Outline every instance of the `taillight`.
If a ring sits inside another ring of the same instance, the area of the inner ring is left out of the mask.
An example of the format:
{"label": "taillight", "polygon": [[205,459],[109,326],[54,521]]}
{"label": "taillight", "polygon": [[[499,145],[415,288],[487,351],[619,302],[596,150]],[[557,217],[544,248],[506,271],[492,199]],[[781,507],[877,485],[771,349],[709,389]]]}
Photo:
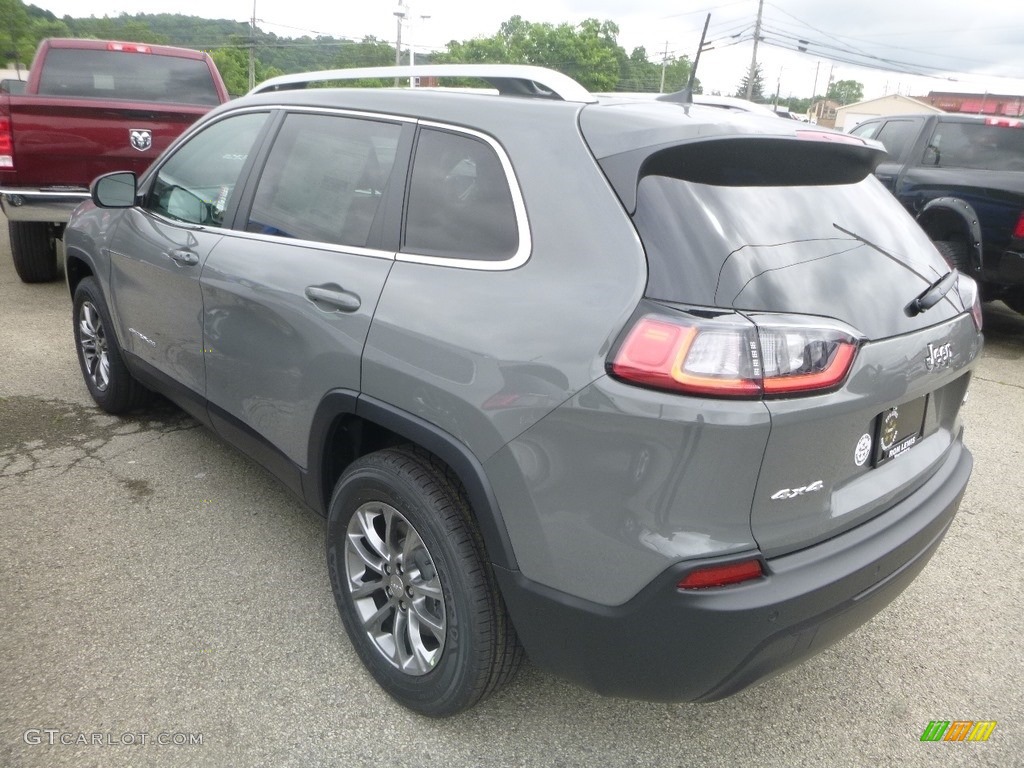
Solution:
{"label": "taillight", "polygon": [[978,331],[982,331],[983,321],[980,294],[977,284],[974,280],[961,274],[958,278],[958,289],[962,300],[965,306],[969,306],[972,319]]}
{"label": "taillight", "polygon": [[13,147],[13,139],[11,131],[10,118],[0,117],[0,168],[14,168]]}
{"label": "taillight", "polygon": [[634,324],[608,365],[611,375],[624,381],[654,388],[696,395],[723,397],[785,396],[821,393],[841,386],[851,368],[859,343],[852,332],[823,323],[819,325],[786,316],[758,315],[751,319],[736,314],[700,315],[685,313],[671,315],[645,314]]}
{"label": "taillight", "polygon": [[761,563],[757,558],[739,562],[708,566],[693,570],[676,585],[680,589],[697,589],[730,585],[763,577],[763,568]]}
{"label": "taillight", "polygon": [[109,42],[107,45],[107,51],[130,52],[137,53],[150,54],[152,51],[151,46],[133,43]]}
{"label": "taillight", "polygon": [[1024,211],[1022,211],[1018,219],[1013,232],[1013,238],[1018,239],[1024,239]]}
{"label": "taillight", "polygon": [[1024,120],[1014,118],[996,117],[998,118],[989,117],[984,120],[984,124],[991,126],[1018,128],[1024,127]]}
{"label": "taillight", "polygon": [[761,391],[749,346],[754,343],[752,329],[745,327],[710,328],[700,325],[687,325],[662,318],[648,316],[640,319],[632,329],[611,364],[611,372],[619,378],[657,388],[709,395],[758,396]]}

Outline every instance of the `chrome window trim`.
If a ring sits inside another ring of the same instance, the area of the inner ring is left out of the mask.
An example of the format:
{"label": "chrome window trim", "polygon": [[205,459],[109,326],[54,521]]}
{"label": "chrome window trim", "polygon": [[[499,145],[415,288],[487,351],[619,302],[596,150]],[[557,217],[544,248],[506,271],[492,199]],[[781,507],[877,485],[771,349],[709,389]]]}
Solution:
{"label": "chrome window trim", "polygon": [[[371,112],[334,107],[277,104],[244,107],[227,111],[198,127],[202,128],[229,116],[250,112],[282,112],[286,115],[294,113],[309,113],[368,119],[383,122],[410,124],[467,136],[483,141],[495,152],[504,171],[512,200],[519,242],[518,250],[508,259],[497,261],[436,256],[410,252],[394,252],[246,232],[238,229],[192,225],[195,227],[253,239],[284,243],[293,243],[325,250],[404,262],[479,271],[510,271],[525,265],[532,253],[532,238],[523,195],[511,161],[502,145],[490,135],[471,128],[432,120],[425,120],[384,112]],[[409,170],[402,182],[408,182]],[[191,136],[194,130],[185,135]]]}
{"label": "chrome window trim", "polygon": [[397,115],[387,112],[375,112],[337,107],[322,107],[301,105],[278,104],[268,108],[282,111],[288,114],[295,113],[312,113],[364,119],[371,119],[377,122],[384,122],[410,124],[415,124],[419,121],[414,117]]}
{"label": "chrome window trim", "polygon": [[516,253],[507,259],[500,261],[496,261],[435,256],[401,251],[396,256],[396,261],[483,271],[510,271],[523,266],[528,260],[532,252],[532,239],[525,204],[516,174],[505,150],[497,140],[485,133],[472,129],[434,121],[418,120],[420,126],[469,136],[484,141],[494,150],[505,173],[513,204],[519,243]]}
{"label": "chrome window trim", "polygon": [[335,252],[343,254],[363,256],[387,260],[395,260],[396,254],[390,251],[310,240],[249,232],[242,230],[232,229],[223,231],[225,235],[242,239],[281,244],[289,244],[314,249]]}

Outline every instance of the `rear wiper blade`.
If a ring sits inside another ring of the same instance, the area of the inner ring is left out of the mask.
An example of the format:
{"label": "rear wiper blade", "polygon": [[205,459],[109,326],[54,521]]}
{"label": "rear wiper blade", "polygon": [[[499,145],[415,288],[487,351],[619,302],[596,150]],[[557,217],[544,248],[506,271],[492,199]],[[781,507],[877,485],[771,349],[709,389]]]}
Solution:
{"label": "rear wiper blade", "polygon": [[932,308],[950,292],[957,282],[959,274],[956,270],[952,270],[944,276],[935,281],[923,292],[908,304],[905,310],[907,316],[914,317]]}
{"label": "rear wiper blade", "polygon": [[[905,308],[906,314],[910,317],[916,316],[930,309],[947,296],[957,282],[959,272],[951,270],[929,284],[928,288],[910,302]],[[841,226],[833,221],[833,227],[875,250],[913,273],[922,279],[928,281],[929,277],[910,264],[900,259],[883,248],[860,235]],[[935,274],[940,274],[936,269],[930,267]],[[960,309],[967,309],[964,305]]]}
{"label": "rear wiper blade", "polygon": [[[871,241],[859,234],[843,227],[833,221],[833,227],[839,231],[870,247],[881,254],[886,257],[925,280],[930,280],[927,276],[913,266],[913,265],[894,255],[879,245]],[[939,274],[938,270],[930,267],[935,274]]]}

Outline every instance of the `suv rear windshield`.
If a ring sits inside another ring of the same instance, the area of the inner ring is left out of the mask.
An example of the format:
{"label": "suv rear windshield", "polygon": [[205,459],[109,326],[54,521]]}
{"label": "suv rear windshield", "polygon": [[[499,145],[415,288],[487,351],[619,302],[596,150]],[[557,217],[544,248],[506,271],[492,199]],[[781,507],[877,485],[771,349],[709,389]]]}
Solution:
{"label": "suv rear windshield", "polygon": [[[758,278],[774,271],[779,278],[784,270],[841,256],[865,263],[879,255],[865,240],[884,249],[890,258],[908,266],[911,271],[937,276],[937,257],[929,241],[879,182],[871,176],[856,183],[828,185],[758,186],[714,185],[664,176],[646,176],[640,181],[634,220],[647,254],[649,267],[648,298],[694,305],[770,310],[785,304],[800,304],[799,298],[811,288],[792,271],[793,281],[772,279],[773,291],[783,291],[768,306],[756,293]],[[857,272],[836,270],[835,280],[846,281]]]}
{"label": "suv rear windshield", "polygon": [[982,122],[947,122],[941,121],[937,124],[925,155],[924,163],[944,167],[1002,170],[1024,170],[1024,127],[992,125]]}
{"label": "suv rear windshield", "polygon": [[80,49],[51,48],[46,56],[38,91],[40,95],[204,105],[218,105],[220,100],[207,63],[203,60],[133,52]]}

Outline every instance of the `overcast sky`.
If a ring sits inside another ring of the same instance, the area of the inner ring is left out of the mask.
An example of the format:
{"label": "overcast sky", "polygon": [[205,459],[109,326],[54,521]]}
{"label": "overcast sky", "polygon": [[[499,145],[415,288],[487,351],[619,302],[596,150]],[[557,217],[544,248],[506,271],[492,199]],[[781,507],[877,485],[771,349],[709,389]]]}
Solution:
{"label": "overcast sky", "polygon": [[[810,96],[817,81],[817,92],[823,92],[828,78],[863,82],[868,99],[890,93],[923,94],[931,90],[944,90],[1024,94],[1024,7],[1014,0],[764,0],[762,41],[758,53],[767,94],[779,89],[781,99]],[[576,23],[587,18],[613,21],[620,27],[619,43],[628,51],[643,45],[652,60],[659,60],[667,48],[671,55],[694,57],[707,12],[712,14],[708,36],[714,47],[703,52],[698,74],[706,92],[733,93],[750,65],[758,0],[705,0],[699,3],[662,0],[521,0],[508,4],[446,0],[409,0],[416,25],[411,33],[417,52],[443,48],[445,42],[495,34],[502,22],[516,13],[529,22]],[[255,13],[259,28],[282,36],[323,35],[360,39],[367,35],[395,42],[397,2],[386,0],[346,0],[328,5],[321,0],[256,0]],[[253,15],[253,0],[185,0],[130,2],[123,0],[35,0],[35,4],[60,16],[117,15],[124,13],[175,13],[246,21]]]}

